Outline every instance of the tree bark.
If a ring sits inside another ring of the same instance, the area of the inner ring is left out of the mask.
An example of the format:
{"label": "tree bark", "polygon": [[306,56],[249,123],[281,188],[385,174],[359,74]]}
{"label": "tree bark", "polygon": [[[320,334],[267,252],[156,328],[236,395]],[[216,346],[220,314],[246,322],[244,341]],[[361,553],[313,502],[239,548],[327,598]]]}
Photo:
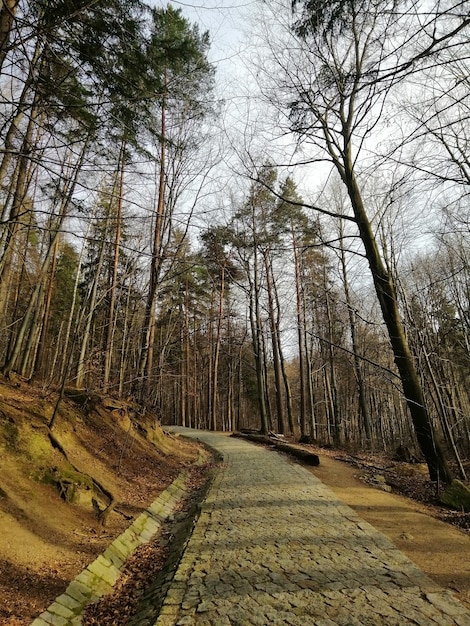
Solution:
{"label": "tree bark", "polygon": [[426,460],[431,480],[451,483],[452,477],[440,441],[435,431],[426,407],[422,390],[400,316],[395,288],[391,277],[382,261],[371,225],[368,219],[361,194],[354,173],[350,147],[345,154],[343,175],[366,254],[380,306],[394,355],[394,360],[400,376],[404,393],[420,448]]}
{"label": "tree bark", "polygon": [[343,244],[343,225],[341,221],[340,226],[340,256],[343,285],[348,313],[352,350],[354,354],[354,369],[358,392],[358,396],[360,412],[362,419],[362,424],[366,440],[368,446],[370,446],[372,439],[372,432],[370,416],[366,396],[358,345],[356,326],[356,314],[352,305],[346,261],[345,252]]}
{"label": "tree bark", "polygon": [[149,289],[147,297],[143,333],[139,374],[141,386],[141,399],[143,399],[149,383],[153,367],[153,358],[155,335],[155,309],[161,262],[161,253],[162,231],[164,218],[165,200],[166,162],[166,88],[167,74],[165,70],[161,109],[159,186],[152,248]]}
{"label": "tree bark", "polygon": [[[115,326],[115,312],[116,294],[118,277],[122,214],[124,174],[125,144],[125,139],[123,139],[121,145],[116,178],[119,178],[119,183],[115,182],[110,200],[111,212],[115,197],[117,201],[115,218],[116,222],[114,248],[113,265],[108,314],[104,360],[103,383],[103,392],[107,393],[109,388],[113,349],[113,342]],[[117,198],[116,197],[116,187],[118,188]]]}
{"label": "tree bark", "polygon": [[295,271],[296,302],[297,324],[297,329],[299,356],[299,374],[300,396],[299,418],[300,434],[303,438],[306,434],[306,393],[304,355],[304,346],[303,335],[305,322],[304,321],[304,314],[302,304],[300,270],[297,245],[295,234],[292,230],[292,242],[294,255]]}
{"label": "tree bark", "polygon": [[218,386],[219,357],[222,332],[222,324],[224,311],[225,279],[225,267],[224,263],[221,267],[221,280],[219,296],[219,304],[215,344],[213,364],[212,389],[211,416],[212,428],[215,432],[217,423],[217,408]]}
{"label": "tree bark", "polygon": [[253,283],[250,290],[250,305],[249,303],[253,346],[255,361],[259,411],[260,411],[261,433],[266,435],[269,430],[268,423],[268,417],[266,403],[266,385],[264,365],[264,352],[262,342],[262,326],[260,310],[259,293],[260,290],[258,273],[259,273],[256,243],[255,241],[254,254],[254,268]]}
{"label": "tree bark", "polygon": [[105,252],[105,238],[100,242],[99,255],[95,268],[95,272],[89,292],[88,299],[88,312],[86,316],[85,326],[82,338],[79,359],[77,366],[76,379],[76,387],[82,389],[85,379],[87,360],[87,354],[93,320],[96,304],[100,274],[103,264]]}
{"label": "tree bark", "polygon": [[291,434],[295,434],[295,426],[293,417],[292,400],[292,394],[289,379],[286,368],[286,364],[279,334],[280,320],[279,318],[281,306],[280,308],[279,294],[275,284],[274,285],[274,296],[275,296],[278,318],[276,322],[276,326],[278,334],[278,342],[280,362],[286,401],[287,417],[288,427]]}
{"label": "tree bark", "polygon": [[34,361],[33,369],[32,376],[41,369],[42,361],[45,348],[45,344],[49,325],[50,311],[54,282],[58,251],[59,247],[59,238],[57,238],[55,244],[55,249],[53,254],[52,265],[49,274],[48,284],[46,298],[39,339]]}
{"label": "tree bark", "polygon": [[326,278],[325,267],[324,269],[323,276],[324,284],[326,307],[326,311],[328,326],[328,333],[329,337],[328,348],[329,382],[329,395],[331,406],[331,413],[333,420],[333,440],[336,447],[341,447],[341,426],[338,403],[338,394],[336,378],[336,372],[333,343],[333,327],[330,303],[330,297],[328,291],[328,287],[326,283]]}
{"label": "tree bark", "polygon": [[273,355],[273,361],[275,384],[276,405],[277,415],[277,429],[279,433],[284,434],[285,429],[284,406],[282,392],[282,377],[278,328],[276,321],[274,306],[273,289],[274,278],[272,274],[272,267],[268,257],[268,253],[266,250],[263,255],[266,275],[266,284],[268,299],[268,309]]}
{"label": "tree bark", "polygon": [[10,36],[13,26],[19,1],[20,0],[4,0],[0,9],[0,74],[8,51]]}

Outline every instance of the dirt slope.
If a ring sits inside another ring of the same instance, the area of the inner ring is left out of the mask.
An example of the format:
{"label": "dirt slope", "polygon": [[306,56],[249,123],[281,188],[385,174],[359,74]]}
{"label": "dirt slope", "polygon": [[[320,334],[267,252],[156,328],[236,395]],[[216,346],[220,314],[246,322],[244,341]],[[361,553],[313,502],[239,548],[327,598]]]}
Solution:
{"label": "dirt slope", "polygon": [[[84,411],[84,396],[66,400],[61,406],[61,412],[51,437],[47,424],[52,414],[55,397],[19,381],[15,384],[0,380],[0,625],[27,625],[64,590],[70,580],[107,547],[114,537],[118,535],[171,483],[181,470],[194,462],[198,453],[196,446],[163,434],[155,416],[148,414],[141,416],[133,405],[115,401],[111,398],[88,397]],[[112,499],[114,507],[103,524],[103,514]]]}

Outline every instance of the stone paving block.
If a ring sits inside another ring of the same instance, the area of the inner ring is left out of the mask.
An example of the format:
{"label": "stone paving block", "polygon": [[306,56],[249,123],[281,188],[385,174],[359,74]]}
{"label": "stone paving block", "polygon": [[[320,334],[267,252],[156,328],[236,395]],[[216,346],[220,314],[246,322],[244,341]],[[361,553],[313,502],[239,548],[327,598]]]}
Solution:
{"label": "stone paving block", "polygon": [[146,529],[145,529],[141,532],[140,539],[141,543],[143,544],[147,543],[155,536],[156,532],[157,531]]}
{"label": "stone paving block", "polygon": [[106,550],[103,554],[103,557],[108,560],[119,570],[121,569],[126,559],[123,556],[121,550],[115,547],[113,542]]}
{"label": "stone paving block", "polygon": [[178,606],[182,603],[185,593],[185,589],[174,588],[172,587],[168,592],[166,598],[166,605],[173,605]]}
{"label": "stone paving block", "polygon": [[31,626],[41,626],[45,625],[50,626],[67,626],[68,620],[65,618],[47,611],[38,616],[40,617],[34,620]]}
{"label": "stone paving block", "polygon": [[138,537],[145,526],[146,516],[145,514],[142,514],[132,523],[129,530],[131,530]]}
{"label": "stone paving block", "polygon": [[68,586],[66,590],[66,594],[72,598],[83,604],[85,604],[87,600],[91,594],[90,588],[85,585],[76,579],[75,578]]}
{"label": "stone paving block", "polygon": [[103,581],[112,587],[115,583],[120,575],[120,571],[107,559],[101,554],[95,561],[88,566],[88,570],[97,576]]}
{"label": "stone paving block", "polygon": [[194,436],[223,454],[225,465],[214,481],[170,588],[157,626],[224,624],[238,625],[347,626],[434,626],[438,625],[470,626],[470,613],[449,594],[443,593],[383,535],[358,516],[306,469],[269,450],[215,433],[186,431],[187,436]]}
{"label": "stone paving block", "polygon": [[148,532],[155,534],[159,529],[161,525],[153,519],[150,515],[146,514],[145,519],[144,528],[143,526],[143,531]]}
{"label": "stone paving block", "polygon": [[162,507],[172,499],[172,498],[169,492],[167,490],[166,492],[161,494],[158,499],[159,505]]}
{"label": "stone paving block", "polygon": [[75,615],[71,609],[56,601],[48,607],[48,612],[66,619],[72,618]]}
{"label": "stone paving block", "polygon": [[[121,536],[114,540],[109,549],[116,553],[118,557],[122,559],[123,562],[129,557],[132,552],[129,545],[122,540]],[[108,555],[106,558],[110,558]]]}
{"label": "stone paving block", "polygon": [[164,513],[164,509],[160,503],[155,503],[151,506],[147,510],[148,515],[152,517],[158,524],[161,524],[164,520],[166,516]]}
{"label": "stone paving block", "polygon": [[135,549],[139,546],[139,532],[136,532],[132,526],[124,532],[120,537],[120,541],[124,546],[127,554],[129,555],[133,553]]}
{"label": "stone paving block", "polygon": [[82,602],[65,593],[56,598],[56,603],[57,603],[72,611],[72,613],[76,614],[82,606]]}
{"label": "stone paving block", "polygon": [[84,569],[74,580],[82,585],[86,588],[91,590],[95,585],[97,581],[97,576],[87,569]]}

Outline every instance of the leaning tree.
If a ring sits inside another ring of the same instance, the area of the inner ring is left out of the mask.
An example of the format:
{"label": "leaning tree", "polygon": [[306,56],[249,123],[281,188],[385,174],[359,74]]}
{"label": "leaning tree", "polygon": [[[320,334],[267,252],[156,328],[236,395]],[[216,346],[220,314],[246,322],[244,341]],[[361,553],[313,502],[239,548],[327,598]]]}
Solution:
{"label": "leaning tree", "polygon": [[[348,194],[351,212],[341,217],[355,224],[364,249],[418,442],[427,463],[431,480],[450,483],[452,479],[444,453],[426,406],[421,384],[402,321],[393,277],[388,267],[373,227],[372,210],[368,205],[366,191],[366,158],[384,119],[388,99],[412,72],[416,78],[423,66],[429,65],[446,46],[455,45],[470,23],[467,2],[446,4],[425,12],[424,3],[392,0],[334,0],[293,0],[290,17],[282,22],[284,36],[269,38],[270,57],[269,76],[265,92],[270,100],[286,115],[289,130],[297,135],[299,146],[311,156],[310,163],[328,161],[339,174]],[[287,3],[277,1],[274,8],[278,17]],[[272,64],[273,59],[278,70],[273,78]]]}

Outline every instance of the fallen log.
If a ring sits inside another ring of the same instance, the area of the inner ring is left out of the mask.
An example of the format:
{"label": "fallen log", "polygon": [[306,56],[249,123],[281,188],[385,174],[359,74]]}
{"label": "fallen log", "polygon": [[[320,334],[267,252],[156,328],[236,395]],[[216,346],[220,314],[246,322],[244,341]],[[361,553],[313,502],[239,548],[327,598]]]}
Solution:
{"label": "fallen log", "polygon": [[309,465],[314,466],[318,466],[320,462],[318,455],[307,450],[299,446],[280,441],[277,439],[262,435],[257,435],[249,433],[240,433],[234,432],[232,436],[248,440],[265,445],[269,445],[296,458]]}

